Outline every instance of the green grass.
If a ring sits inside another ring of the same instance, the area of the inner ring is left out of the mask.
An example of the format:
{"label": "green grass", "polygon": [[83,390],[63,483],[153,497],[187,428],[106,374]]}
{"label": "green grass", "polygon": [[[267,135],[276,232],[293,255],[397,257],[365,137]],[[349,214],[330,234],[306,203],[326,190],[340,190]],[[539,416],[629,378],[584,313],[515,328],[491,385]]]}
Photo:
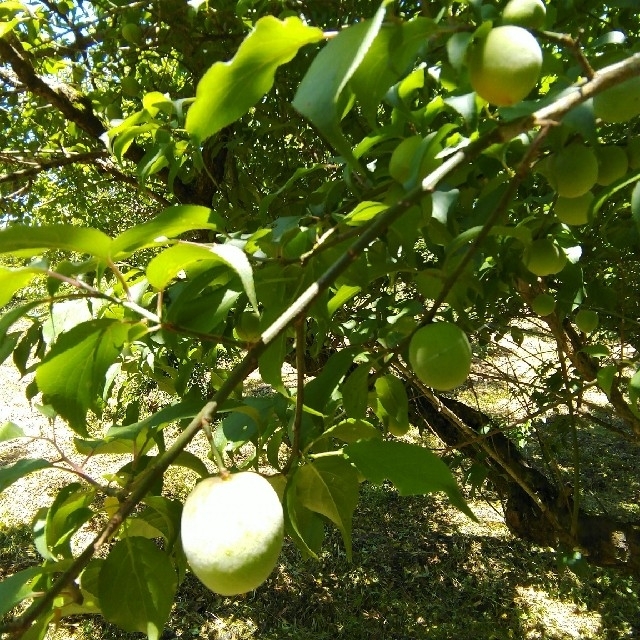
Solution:
{"label": "green grass", "polygon": [[[210,593],[190,574],[181,585],[171,617],[162,636],[164,640],[175,638],[205,638],[213,640],[328,640],[338,637],[350,640],[484,639],[593,638],[612,640],[640,637],[640,583],[611,572],[597,569],[589,579],[581,580],[567,571],[557,573],[553,555],[511,538],[498,521],[480,526],[472,524],[437,497],[402,498],[391,488],[366,485],[354,520],[352,564],[347,562],[339,535],[329,529],[322,559],[304,561],[291,543],[286,543],[278,569],[260,589],[243,597],[223,598]],[[36,561],[27,526],[0,532],[0,565],[4,574],[21,569]],[[95,617],[65,619],[51,638],[84,640],[141,638],[141,634],[127,634]],[[561,630],[554,620],[553,607],[561,620],[571,613],[571,633]],[[544,597],[540,602],[530,595],[538,593]]]}

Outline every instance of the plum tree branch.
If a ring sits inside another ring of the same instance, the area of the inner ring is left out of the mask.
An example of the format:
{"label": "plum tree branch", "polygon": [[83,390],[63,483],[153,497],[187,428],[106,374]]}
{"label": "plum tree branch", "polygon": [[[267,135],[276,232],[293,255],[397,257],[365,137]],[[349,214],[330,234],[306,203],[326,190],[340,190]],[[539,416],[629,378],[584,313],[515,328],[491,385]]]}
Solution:
{"label": "plum tree branch", "polygon": [[[247,353],[241,362],[233,368],[229,376],[217,392],[163,454],[159,455],[149,467],[120,495],[121,503],[117,511],[94,539],[42,597],[31,605],[20,617],[1,626],[0,633],[13,633],[16,638],[22,637],[39,615],[47,611],[55,598],[65,587],[77,578],[93,556],[114,534],[151,488],[205,424],[213,421],[221,404],[231,395],[233,391],[258,365],[258,359],[272,342],[293,323],[304,315],[308,309],[335,281],[372,242],[380,236],[427,192],[433,192],[441,181],[455,169],[466,162],[470,162],[493,143],[508,140],[535,127],[546,127],[552,122],[560,120],[569,110],[599,92],[640,72],[640,54],[597,73],[592,81],[578,87],[576,91],[520,121],[499,126],[444,161],[442,165],[423,180],[422,184],[407,192],[404,197],[371,221],[338,259],[320,275],[276,321],[264,331],[260,339]],[[0,40],[0,57],[13,59],[20,71],[26,64],[29,73],[34,71],[4,40]],[[524,486],[515,473],[514,479],[554,524],[561,528],[555,516],[528,486]],[[52,89],[43,89],[41,79],[32,79],[35,88],[50,96]],[[513,473],[505,460],[496,459],[509,474]],[[475,434],[462,423],[460,426],[469,437]],[[488,443],[484,443],[488,454],[495,458]],[[53,92],[55,101],[64,100],[57,93]],[[68,110],[70,103],[61,106]]]}
{"label": "plum tree branch", "polygon": [[108,157],[108,152],[97,150],[88,152],[54,157],[54,158],[39,160],[35,162],[28,168],[17,170],[13,172],[4,174],[0,174],[0,184],[5,183],[17,182],[36,175],[44,171],[69,165],[74,164],[94,163],[96,160]]}

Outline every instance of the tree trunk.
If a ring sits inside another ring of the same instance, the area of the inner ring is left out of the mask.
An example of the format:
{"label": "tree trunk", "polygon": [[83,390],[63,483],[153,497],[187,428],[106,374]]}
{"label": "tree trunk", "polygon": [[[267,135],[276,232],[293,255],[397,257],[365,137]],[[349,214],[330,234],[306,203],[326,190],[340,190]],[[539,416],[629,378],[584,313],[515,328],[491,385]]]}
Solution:
{"label": "tree trunk", "polygon": [[[430,398],[414,387],[410,404],[413,423],[420,428],[427,426],[446,444],[457,449],[470,458],[484,464],[489,470],[489,478],[503,500],[506,526],[516,536],[542,546],[580,551],[593,565],[613,567],[640,578],[640,523],[622,522],[608,516],[589,514],[580,507],[574,515],[572,488],[560,487],[530,464],[510,440],[501,432],[493,430],[490,416],[459,401],[442,396]],[[484,427],[491,427],[491,435],[481,435]],[[469,438],[470,430],[479,437]]]}

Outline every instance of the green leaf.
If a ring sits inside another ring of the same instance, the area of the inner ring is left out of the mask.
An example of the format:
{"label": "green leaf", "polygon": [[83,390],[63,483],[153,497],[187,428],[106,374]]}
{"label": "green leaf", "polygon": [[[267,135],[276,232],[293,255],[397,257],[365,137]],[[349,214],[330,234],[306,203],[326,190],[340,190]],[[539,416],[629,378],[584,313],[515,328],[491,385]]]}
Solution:
{"label": "green leaf", "polygon": [[351,418],[365,418],[368,404],[368,385],[369,373],[371,368],[371,364],[361,364],[344,381],[341,388],[343,400],[343,404],[346,414]]}
{"label": "green leaf", "polygon": [[283,502],[286,532],[293,540],[303,556],[318,559],[324,537],[324,519],[318,514],[302,505],[297,495],[296,484],[297,472],[286,486]]}
{"label": "green leaf", "polygon": [[631,409],[636,416],[640,417],[640,370],[638,370],[630,380],[628,384],[628,392],[630,401]]}
{"label": "green leaf", "polygon": [[314,60],[298,88],[292,104],[297,111],[310,120],[335,148],[358,173],[365,173],[353,153],[350,145],[341,130],[340,123],[350,99],[350,92],[345,89],[369,50],[381,27],[386,14],[386,7],[392,4],[392,0],[385,0],[372,19],[360,22],[343,30],[325,46]]}
{"label": "green leaf", "polygon": [[172,500],[162,496],[156,496],[148,495],[143,502],[149,507],[143,511],[141,515],[144,519],[161,533],[167,541],[169,545],[173,545],[177,539],[180,531],[180,527],[182,510],[182,503],[177,500]]}
{"label": "green leaf", "polygon": [[350,85],[362,107],[363,113],[372,127],[376,127],[379,105],[389,88],[407,72],[421,48],[425,47],[429,37],[436,29],[435,21],[419,17],[404,23],[397,22],[383,24],[362,61],[351,78]]}
{"label": "green leaf", "polygon": [[286,336],[282,334],[274,340],[259,358],[259,369],[260,375],[264,383],[272,386],[278,392],[285,396],[290,395],[284,384],[282,378],[282,368],[287,351]]}
{"label": "green leaf", "polygon": [[25,569],[6,578],[0,582],[0,618],[23,600],[27,598],[33,597],[34,593],[31,587],[32,580],[37,576],[42,574],[42,567],[36,566]]}
{"label": "green leaf", "polygon": [[366,440],[347,445],[344,450],[350,461],[354,464],[364,477],[376,484],[380,484],[387,479],[393,483],[401,495],[418,495],[440,491],[445,493],[452,504],[472,519],[477,520],[466,503],[450,470],[444,462],[429,450],[421,446],[395,441]]}
{"label": "green leaf", "polygon": [[39,273],[43,270],[28,268],[13,269],[5,267],[0,267],[0,308],[10,302],[14,294],[32,281],[35,273]]}
{"label": "green leaf", "polygon": [[194,205],[177,205],[166,209],[152,220],[135,226],[118,235],[113,241],[111,252],[113,260],[123,260],[136,250],[167,244],[168,240],[188,231],[207,229],[216,231],[224,228],[224,219],[208,207]]}
{"label": "green leaf", "polygon": [[389,205],[374,201],[361,201],[355,208],[355,209],[345,216],[344,223],[349,226],[362,226],[381,213],[389,208]]}
{"label": "green leaf", "polygon": [[242,283],[244,290],[255,310],[258,311],[252,268],[246,255],[243,250],[231,244],[207,246],[188,244],[178,244],[165,250],[151,260],[147,268],[147,277],[150,284],[159,290],[164,289],[179,272],[196,263],[205,261],[214,264],[225,264],[235,271]]}
{"label": "green leaf", "polygon": [[378,403],[384,409],[380,413],[385,414],[383,420],[390,431],[400,431],[405,432],[409,429],[408,408],[408,399],[404,385],[399,379],[391,374],[386,374],[376,380],[375,387]]}
{"label": "green leaf", "polygon": [[105,260],[109,258],[111,243],[111,238],[97,229],[61,224],[36,227],[18,226],[13,226],[0,231],[0,253],[7,253],[17,256],[25,256],[30,257],[49,249],[74,251],[78,253],[92,255]]}
{"label": "green leaf", "polygon": [[193,471],[202,477],[206,477],[211,474],[201,458],[188,451],[182,451],[175,459],[171,465],[184,467]]}
{"label": "green leaf", "polygon": [[101,397],[108,368],[114,363],[127,339],[132,325],[109,319],[98,319],[78,325],[60,336],[39,366],[36,373],[36,381],[45,398],[79,435],[87,437],[86,422],[86,414],[88,409],[96,407],[96,401]]}
{"label": "green leaf", "polygon": [[43,459],[23,459],[16,462],[12,465],[5,465],[0,468],[0,494],[12,484],[26,475],[39,470],[51,467],[52,463]]}
{"label": "green leaf", "polygon": [[598,370],[597,375],[597,381],[598,385],[605,393],[608,397],[610,395],[611,389],[615,378],[617,374],[617,365],[608,365]]}
{"label": "green leaf", "polygon": [[44,527],[44,542],[48,551],[55,557],[63,556],[71,559],[72,555],[70,544],[71,538],[83,524],[89,520],[94,514],[89,507],[95,496],[95,490],[77,483],[73,483],[62,487],[48,511]]}
{"label": "green leaf", "polygon": [[177,585],[177,577],[168,555],[159,549],[153,541],[140,537],[130,537],[120,541],[112,548],[101,569],[99,577],[99,600],[105,619],[126,631],[146,633],[150,640],[158,640],[170,613]]}
{"label": "green leaf", "polygon": [[312,462],[301,467],[296,474],[296,485],[297,496],[301,504],[309,510],[322,514],[334,523],[341,532],[349,561],[352,553],[351,544],[352,516],[358,502],[359,490],[358,474],[354,467],[341,457],[333,456],[316,459]]}
{"label": "green leaf", "polygon": [[18,425],[12,422],[6,422],[4,425],[0,426],[0,442],[11,440],[17,438],[25,437],[26,435],[22,428]]}
{"label": "green leaf", "polygon": [[[635,186],[632,193],[631,202],[631,207],[632,217],[638,228],[640,231],[640,180]],[[594,211],[598,211],[597,210],[594,206]],[[597,203],[600,204],[600,202]]]}
{"label": "green leaf", "polygon": [[358,347],[344,349],[332,354],[319,375],[308,383],[305,388],[305,405],[320,412],[324,410],[333,392],[337,387],[341,379],[345,374],[353,363],[354,353],[360,349]]}
{"label": "green leaf", "polygon": [[362,440],[375,438],[382,439],[382,432],[371,424],[371,423],[361,419],[348,418],[329,428],[323,433],[323,437],[330,437],[335,438],[347,443],[352,443]]}
{"label": "green leaf", "polygon": [[186,126],[187,131],[201,141],[216,133],[242,116],[264,96],[272,87],[276,70],[279,66],[292,60],[302,46],[322,40],[323,34],[321,30],[304,24],[299,17],[289,17],[282,21],[272,16],[267,16],[258,20],[254,29],[245,39],[230,62],[216,62],[205,74],[196,89],[196,100],[187,113]]}

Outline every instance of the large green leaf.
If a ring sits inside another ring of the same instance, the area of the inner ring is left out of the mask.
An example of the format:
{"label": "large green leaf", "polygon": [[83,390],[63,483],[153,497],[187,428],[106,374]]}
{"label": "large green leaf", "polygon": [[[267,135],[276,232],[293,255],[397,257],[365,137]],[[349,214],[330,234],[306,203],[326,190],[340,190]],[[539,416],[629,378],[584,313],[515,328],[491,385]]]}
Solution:
{"label": "large green leaf", "polygon": [[230,244],[216,244],[209,246],[181,243],[167,249],[151,260],[147,268],[147,277],[150,284],[160,290],[165,288],[178,273],[193,264],[203,261],[227,265],[239,276],[246,294],[256,311],[258,307],[255,291],[252,268],[246,255],[240,248]]}
{"label": "large green leaf", "polygon": [[298,474],[296,473],[286,487],[283,501],[286,532],[294,541],[296,545],[305,557],[318,558],[324,537],[324,520],[318,513],[305,507],[301,502],[298,496],[296,487]]}
{"label": "large green leaf", "polygon": [[71,538],[83,524],[93,516],[93,512],[89,507],[95,496],[95,490],[77,483],[73,483],[62,487],[48,511],[44,527],[44,540],[47,550],[55,557],[62,556],[68,558],[72,557],[70,544]]}
{"label": "large green leaf", "polygon": [[380,484],[387,479],[393,483],[401,495],[418,495],[441,491],[447,495],[451,503],[475,521],[475,517],[467,505],[450,470],[444,462],[429,450],[421,446],[395,441],[383,441],[371,439],[347,445],[344,449],[346,455],[364,477],[376,484]]}
{"label": "large green leaf", "polygon": [[373,42],[351,79],[350,86],[356,95],[364,114],[371,126],[376,127],[379,104],[387,91],[409,68],[421,48],[425,47],[429,37],[436,29],[435,21],[425,18],[419,17],[405,23],[396,22],[383,24]]}
{"label": "large green leaf", "polygon": [[31,583],[34,578],[42,573],[42,568],[37,566],[25,569],[6,578],[0,582],[0,617],[1,617],[19,603],[26,598],[33,597],[34,593],[31,587]]}
{"label": "large green leaf", "polygon": [[375,383],[375,388],[378,404],[376,411],[378,416],[392,433],[405,432],[409,429],[408,406],[408,399],[404,385],[401,380],[391,374],[387,374],[377,379]]}
{"label": "large green leaf", "polygon": [[193,205],[177,205],[166,209],[152,220],[135,226],[118,235],[114,240],[111,249],[113,260],[122,260],[135,251],[144,248],[166,244],[168,240],[188,231],[205,229],[214,230],[224,229],[224,219],[208,207]]}
{"label": "large green leaf", "polygon": [[95,408],[97,399],[101,397],[108,368],[114,363],[127,339],[132,325],[109,319],[99,319],[80,324],[60,336],[38,368],[36,374],[36,381],[45,399],[70,425],[77,433],[86,437],[86,414],[88,409]]}
{"label": "large green leaf", "polygon": [[159,549],[153,541],[142,537],[127,537],[116,544],[111,550],[100,571],[99,580],[99,599],[104,617],[126,631],[146,633],[150,640],[158,640],[170,613],[177,584],[177,577],[169,556]]}
{"label": "large green leaf", "polygon": [[367,412],[369,387],[368,386],[369,374],[372,366],[368,363],[359,365],[344,381],[341,387],[344,408],[348,417],[358,419],[365,418]]}
{"label": "large green leaf", "polygon": [[14,294],[33,280],[35,274],[41,270],[28,268],[21,268],[15,269],[4,267],[0,267],[0,307],[4,306],[10,301]]}
{"label": "large green leaf", "polygon": [[38,470],[50,467],[52,466],[51,462],[43,459],[23,459],[16,462],[12,465],[7,465],[0,467],[0,493],[12,484],[26,475]]}
{"label": "large green leaf", "polygon": [[319,41],[324,37],[320,29],[305,25],[299,17],[289,17],[282,21],[272,16],[267,16],[258,20],[254,29],[242,43],[233,59],[228,62],[217,62],[208,70],[197,86],[195,102],[188,111],[186,122],[187,131],[202,141],[241,117],[271,89],[277,68],[291,60],[302,46]]}
{"label": "large green leaf", "polygon": [[61,224],[36,227],[20,226],[13,226],[0,231],[0,253],[6,253],[18,256],[26,256],[30,257],[49,249],[73,251],[82,254],[89,254],[106,260],[109,256],[112,239],[98,229]]}
{"label": "large green leaf", "polygon": [[322,514],[334,523],[341,532],[345,546],[347,557],[351,559],[351,534],[353,513],[357,505],[359,492],[358,474],[355,468],[342,457],[332,456],[333,457],[317,458],[312,462],[301,467],[296,474],[296,490],[298,499],[303,506],[312,511]]}
{"label": "large green leaf", "polygon": [[350,99],[350,92],[344,90],[365,57],[380,29],[386,14],[386,7],[392,4],[392,0],[384,0],[373,18],[356,24],[342,31],[323,48],[310,67],[300,85],[293,101],[294,108],[311,121],[326,138],[360,174],[364,172],[353,154],[350,144],[341,131],[340,123]]}

